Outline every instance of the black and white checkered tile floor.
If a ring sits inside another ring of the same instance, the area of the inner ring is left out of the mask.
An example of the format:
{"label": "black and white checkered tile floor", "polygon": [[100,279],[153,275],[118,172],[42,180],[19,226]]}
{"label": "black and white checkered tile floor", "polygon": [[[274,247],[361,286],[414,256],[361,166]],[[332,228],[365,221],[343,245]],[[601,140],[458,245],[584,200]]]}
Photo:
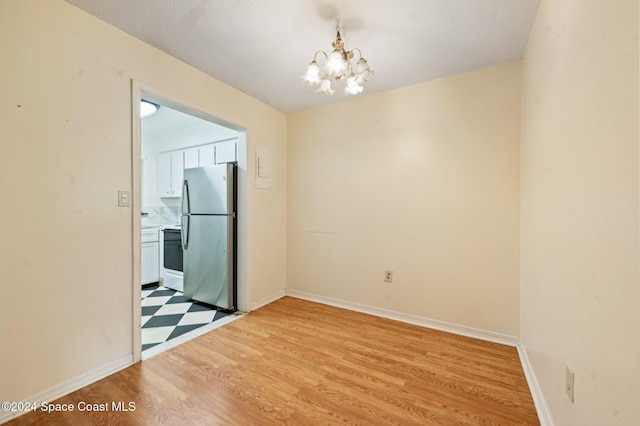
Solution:
{"label": "black and white checkered tile floor", "polygon": [[167,342],[185,337],[187,333],[202,327],[207,326],[216,321],[229,316],[230,312],[218,310],[195,303],[187,298],[180,292],[163,287],[154,286],[142,289],[142,348],[143,354],[150,349]]}

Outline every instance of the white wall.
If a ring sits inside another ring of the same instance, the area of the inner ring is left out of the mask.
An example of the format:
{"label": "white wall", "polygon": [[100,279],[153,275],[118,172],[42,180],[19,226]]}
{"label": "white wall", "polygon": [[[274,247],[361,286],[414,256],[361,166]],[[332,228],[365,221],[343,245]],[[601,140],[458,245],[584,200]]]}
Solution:
{"label": "white wall", "polygon": [[3,272],[0,302],[0,401],[18,401],[86,374],[131,358],[133,352],[132,317],[133,294],[132,235],[134,216],[131,209],[117,207],[117,190],[132,190],[131,80],[158,91],[177,102],[247,129],[248,181],[254,182],[255,146],[272,148],[274,159],[273,190],[263,191],[249,185],[247,197],[247,277],[249,285],[249,304],[285,288],[286,154],[286,116],[279,112],[59,0],[1,0],[0,7],[0,80],[2,87],[0,110],[0,200],[0,267]]}
{"label": "white wall", "polygon": [[[523,62],[521,252],[521,338],[555,425],[640,425],[640,315],[639,246],[639,187],[638,0],[598,1],[566,0],[562,2],[543,0]],[[575,370],[575,403],[571,404],[565,392],[565,366],[568,362]]]}
{"label": "white wall", "polygon": [[[518,336],[519,198],[520,80],[520,62],[515,62],[288,115],[288,239],[287,288],[341,300],[511,336]],[[384,269],[394,270],[394,284],[383,283]]]}

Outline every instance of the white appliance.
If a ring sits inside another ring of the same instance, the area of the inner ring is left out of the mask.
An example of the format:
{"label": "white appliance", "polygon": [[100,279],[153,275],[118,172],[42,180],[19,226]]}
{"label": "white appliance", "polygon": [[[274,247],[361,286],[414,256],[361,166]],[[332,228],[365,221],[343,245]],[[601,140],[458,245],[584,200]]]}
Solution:
{"label": "white appliance", "polygon": [[170,225],[162,227],[161,236],[161,242],[160,246],[162,263],[161,267],[163,283],[165,287],[178,291],[183,292],[183,253],[181,241],[181,227],[178,225]]}

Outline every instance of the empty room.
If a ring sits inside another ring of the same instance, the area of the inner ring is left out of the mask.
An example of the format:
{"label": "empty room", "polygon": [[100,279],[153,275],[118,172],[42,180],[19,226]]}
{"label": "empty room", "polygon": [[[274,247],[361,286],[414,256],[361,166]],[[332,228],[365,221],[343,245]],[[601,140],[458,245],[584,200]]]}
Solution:
{"label": "empty room", "polygon": [[4,275],[0,305],[0,424],[174,424],[629,425],[640,424],[640,9],[639,0],[304,0],[298,1],[0,0],[0,194],[3,201],[0,246]]}

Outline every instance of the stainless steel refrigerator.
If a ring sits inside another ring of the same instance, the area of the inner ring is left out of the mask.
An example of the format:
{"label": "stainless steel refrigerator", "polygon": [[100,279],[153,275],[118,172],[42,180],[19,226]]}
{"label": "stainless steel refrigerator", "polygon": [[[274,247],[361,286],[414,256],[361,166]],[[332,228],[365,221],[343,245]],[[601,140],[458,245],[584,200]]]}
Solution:
{"label": "stainless steel refrigerator", "polygon": [[182,213],[181,217],[184,283],[184,295],[188,298],[224,309],[235,309],[235,287],[234,271],[235,267],[234,251],[235,229],[235,167],[232,163],[219,165],[185,169],[182,192]]}

